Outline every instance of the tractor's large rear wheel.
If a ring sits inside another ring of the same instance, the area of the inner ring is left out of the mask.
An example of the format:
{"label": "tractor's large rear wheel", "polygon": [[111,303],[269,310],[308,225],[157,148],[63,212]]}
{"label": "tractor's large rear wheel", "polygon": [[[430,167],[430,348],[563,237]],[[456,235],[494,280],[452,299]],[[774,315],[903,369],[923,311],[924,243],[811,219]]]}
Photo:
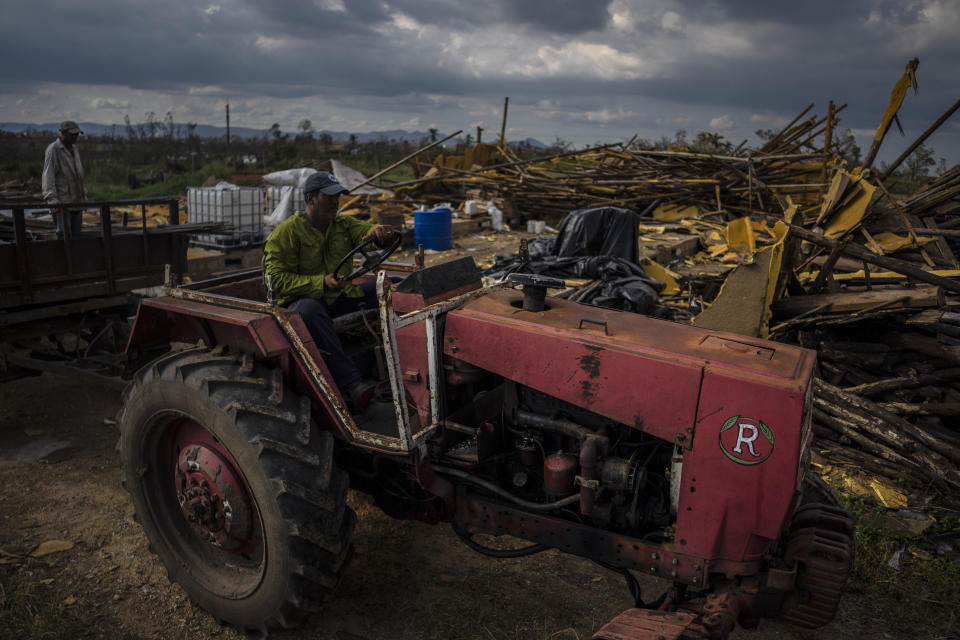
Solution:
{"label": "tractor's large rear wheel", "polygon": [[120,423],[124,486],[132,495],[136,515],[171,579],[179,583],[199,606],[243,631],[293,626],[331,594],[349,555],[354,513],[345,505],[349,478],[333,464],[333,436],[311,428],[309,401],[292,393],[284,386],[279,371],[268,370],[247,357],[229,355],[220,350],[197,349],[166,355],[140,371],[127,391]]}

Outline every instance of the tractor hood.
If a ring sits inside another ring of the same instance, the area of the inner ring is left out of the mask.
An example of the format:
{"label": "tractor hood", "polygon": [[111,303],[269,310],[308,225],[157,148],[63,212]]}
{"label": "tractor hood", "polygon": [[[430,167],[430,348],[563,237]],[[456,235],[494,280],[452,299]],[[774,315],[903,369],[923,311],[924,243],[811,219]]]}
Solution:
{"label": "tractor hood", "polygon": [[515,290],[505,290],[478,298],[447,315],[443,347],[446,354],[670,441],[688,442],[695,424],[700,390],[704,374],[710,372],[804,395],[814,353],[801,348],[649,318],[641,315],[587,306],[556,298],[548,298],[546,311],[532,312],[522,310],[523,293]]}

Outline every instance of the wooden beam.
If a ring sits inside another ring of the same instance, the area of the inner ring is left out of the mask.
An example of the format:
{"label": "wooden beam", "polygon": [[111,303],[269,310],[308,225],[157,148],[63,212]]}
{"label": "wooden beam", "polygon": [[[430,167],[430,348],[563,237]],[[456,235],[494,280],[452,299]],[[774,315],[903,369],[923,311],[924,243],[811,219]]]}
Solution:
{"label": "wooden beam", "polygon": [[928,308],[940,306],[941,300],[937,288],[932,286],[919,286],[910,291],[899,287],[887,289],[874,289],[870,291],[833,293],[794,296],[781,299],[773,304],[772,309],[776,317],[788,317],[807,312],[813,309],[829,307],[829,313],[851,313],[880,308]]}
{"label": "wooden beam", "polygon": [[[856,244],[849,244],[841,250],[844,254],[904,275],[919,281],[935,285],[960,294],[960,282],[935,275],[914,266],[904,261],[886,256],[879,256]],[[790,225],[790,232],[804,240],[832,249],[839,244],[835,241],[796,225]]]}

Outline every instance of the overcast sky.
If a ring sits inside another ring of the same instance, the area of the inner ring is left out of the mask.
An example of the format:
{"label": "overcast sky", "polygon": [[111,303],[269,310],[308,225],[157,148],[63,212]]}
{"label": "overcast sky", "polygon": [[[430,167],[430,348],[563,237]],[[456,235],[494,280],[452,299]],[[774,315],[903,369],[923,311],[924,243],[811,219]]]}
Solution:
{"label": "overcast sky", "polygon": [[[892,130],[881,157],[892,158],[960,97],[960,1],[956,0],[745,0],[725,2],[687,0],[1,0],[0,5],[0,121],[49,122],[66,118],[109,124],[172,112],[175,121],[222,125],[224,104],[230,102],[231,124],[265,129],[276,122],[287,132],[308,117],[316,129],[363,131],[394,129],[450,131],[484,126],[488,140],[499,132],[504,96],[509,96],[508,139],[534,137],[548,143],[559,137],[579,145],[630,138],[672,136],[676,129],[717,131],[736,143],[760,129],[782,126],[812,101],[818,114],[826,114],[828,100],[849,104],[841,124],[856,131],[864,151],[908,59],[919,56],[919,96],[908,94],[901,115],[907,138]],[[960,163],[960,117],[959,113],[929,141],[938,155]]]}

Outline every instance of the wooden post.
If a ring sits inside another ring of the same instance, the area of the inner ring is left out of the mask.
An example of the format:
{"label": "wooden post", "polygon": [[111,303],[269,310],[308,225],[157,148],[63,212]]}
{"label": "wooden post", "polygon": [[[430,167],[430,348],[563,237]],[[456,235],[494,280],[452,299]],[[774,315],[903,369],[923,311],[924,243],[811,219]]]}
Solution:
{"label": "wooden post", "polygon": [[104,257],[108,292],[112,294],[116,292],[116,288],[115,273],[113,261],[112,229],[110,215],[110,208],[108,204],[103,204],[100,206],[101,228],[101,241]]}
{"label": "wooden post", "polygon": [[907,215],[900,204],[890,193],[885,186],[882,180],[877,180],[877,184],[883,193],[893,206],[899,216],[907,231],[910,241],[916,244],[925,262],[931,267],[935,266],[929,255],[919,243],[916,232]]}
{"label": "wooden post", "polygon": [[895,85],[891,94],[890,102],[883,116],[876,132],[871,146],[862,165],[866,169],[871,167],[891,123],[897,118],[897,114],[906,94],[907,87],[911,84],[916,88],[915,72],[919,62],[918,58],[913,58],[908,62],[904,73]]}
{"label": "wooden post", "polygon": [[833,248],[822,266],[817,277],[807,292],[809,294],[814,294],[819,292],[832,276],[833,269],[843,250],[847,246],[853,237],[848,235],[839,242]]}
{"label": "wooden post", "polygon": [[960,108],[960,99],[953,105],[936,121],[888,167],[880,177],[880,181],[884,181],[897,167],[941,125],[956,111]]}
{"label": "wooden post", "polygon": [[431,143],[406,156],[400,160],[394,163],[358,184],[352,187],[353,191],[372,182],[401,164],[417,156],[421,153],[440,144],[462,132],[462,130],[458,130],[442,139]]}
{"label": "wooden post", "polygon": [[509,97],[505,97],[503,112],[502,123],[500,135],[500,147],[506,147],[505,134]]}
{"label": "wooden post", "polygon": [[[885,256],[879,256],[856,244],[850,244],[842,249],[842,253],[854,258],[877,265],[904,275],[910,278],[939,286],[946,290],[960,293],[960,283],[952,279],[939,276],[915,267],[901,260]],[[837,242],[821,235],[795,225],[790,225],[790,232],[804,240],[832,249],[837,246]]]}
{"label": "wooden post", "polygon": [[[824,134],[823,159],[820,182],[826,183],[829,171],[830,161],[831,155],[830,148],[832,144],[832,135],[835,124],[835,103],[831,100],[828,107],[827,125]],[[821,198],[829,187],[827,184],[821,188]]]}
{"label": "wooden post", "polygon": [[21,294],[23,303],[28,304],[32,302],[32,287],[29,270],[29,261],[26,230],[25,225],[25,214],[24,209],[20,208],[13,209],[14,229],[14,234],[20,278]]}
{"label": "wooden post", "polygon": [[142,222],[141,226],[143,243],[144,259],[144,265],[150,265],[149,256],[149,243],[147,227],[145,204],[141,204],[141,208]]}

